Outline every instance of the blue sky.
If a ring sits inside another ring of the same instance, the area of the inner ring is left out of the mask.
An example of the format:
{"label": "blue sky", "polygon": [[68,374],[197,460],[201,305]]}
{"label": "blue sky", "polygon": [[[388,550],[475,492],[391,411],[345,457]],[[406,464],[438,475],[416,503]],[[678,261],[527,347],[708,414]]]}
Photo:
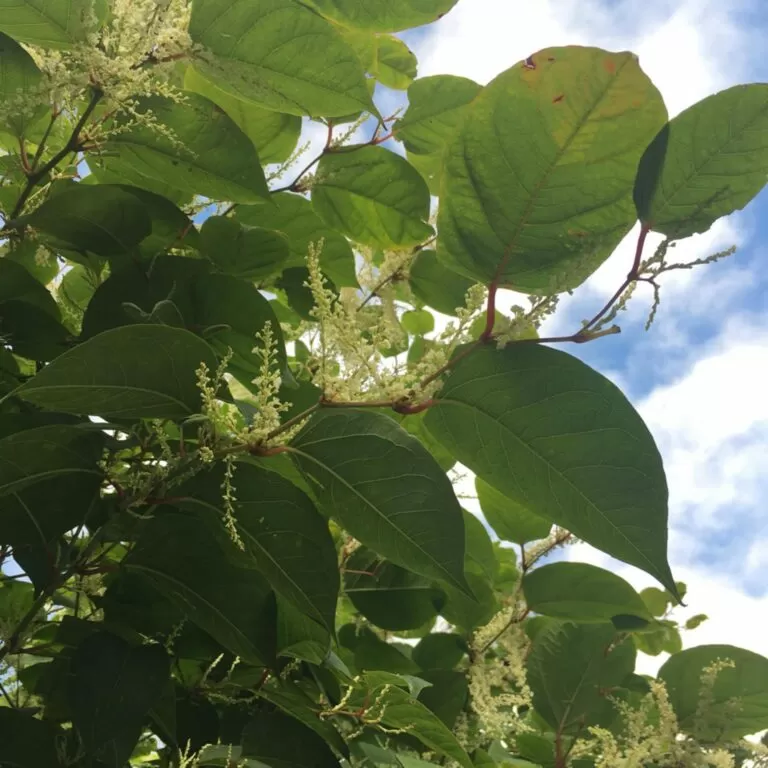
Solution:
{"label": "blue sky", "polygon": [[[639,410],[656,437],[664,458],[670,489],[670,559],[676,577],[689,583],[688,608],[678,610],[681,618],[704,612],[711,620],[683,639],[686,644],[731,643],[768,655],[768,633],[761,629],[768,611],[768,335],[768,195],[765,191],[745,210],[717,223],[709,232],[678,244],[674,261],[692,260],[737,244],[738,252],[724,262],[671,276],[663,283],[661,307],[655,325],[647,334],[643,328],[651,296],[640,291],[620,321],[622,334],[584,345],[566,347],[618,383]],[[544,47],[568,44],[594,45],[615,51],[631,49],[659,88],[672,115],[709,94],[738,83],[768,81],[768,60],[762,53],[768,18],[759,1],[659,0],[608,2],[597,0],[460,0],[455,9],[436,25],[404,36],[420,59],[420,76],[443,73],[467,76],[484,83],[519,60]],[[599,271],[561,309],[544,330],[563,334],[577,329],[580,319],[593,315],[618,286],[632,261],[633,232]],[[583,545],[577,545],[568,556],[613,568],[639,588],[653,583],[645,574],[613,561]],[[646,670],[653,672],[663,658],[645,661]]]}

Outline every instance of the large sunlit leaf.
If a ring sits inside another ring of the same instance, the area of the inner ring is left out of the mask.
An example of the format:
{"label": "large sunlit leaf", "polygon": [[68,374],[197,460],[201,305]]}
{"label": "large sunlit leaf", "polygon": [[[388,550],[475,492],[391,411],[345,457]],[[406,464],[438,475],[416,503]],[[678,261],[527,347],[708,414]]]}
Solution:
{"label": "large sunlit leaf", "polygon": [[[768,727],[768,659],[751,651],[728,645],[705,645],[684,650],[671,656],[660,669],[658,676],[665,685],[682,730],[706,742],[738,740],[748,734],[759,732]],[[715,676],[713,665],[718,665],[720,670]],[[705,708],[702,716],[699,711],[703,704]]]}
{"label": "large sunlit leaf", "polygon": [[218,521],[219,531],[206,521],[189,513],[177,513],[164,510],[145,527],[138,542],[122,564],[126,569],[147,579],[194,623],[211,635],[226,649],[250,663],[261,666],[274,658],[275,632],[275,601],[265,580],[255,569],[235,564],[239,550],[225,535],[222,522]]}
{"label": "large sunlit leaf", "polygon": [[[212,350],[202,339],[183,329],[162,325],[137,325],[116,328],[97,335],[57,358],[16,391],[16,395],[40,407],[67,413],[96,415],[119,418],[157,418],[180,419],[198,412],[201,404],[201,397],[196,378],[196,370],[205,362],[209,371],[215,371],[217,363]],[[150,348],[154,354],[146,354]]]}
{"label": "large sunlit leaf", "polygon": [[160,96],[149,97],[140,101],[136,108],[139,113],[151,112],[159,127],[140,123],[130,125],[111,136],[103,147],[109,154],[110,165],[116,172],[127,167],[130,179],[144,178],[186,191],[191,189],[196,193],[210,198],[247,204],[258,203],[269,195],[259,155],[250,140],[224,112],[212,102],[196,94],[187,93],[182,104]]}
{"label": "large sunlit leaf", "polygon": [[318,246],[322,241],[322,249],[319,257],[322,270],[337,287],[357,286],[354,257],[350,245],[340,233],[325,224],[314,210],[311,204],[304,196],[285,192],[274,194],[270,199],[273,205],[267,206],[253,206],[239,209],[236,213],[236,219],[245,225],[261,227],[282,232],[288,237],[290,252],[288,267],[305,267],[308,250],[311,244]]}
{"label": "large sunlit leaf", "polygon": [[585,726],[600,723],[602,719],[615,717],[614,705],[606,693],[621,683],[634,669],[636,653],[630,639],[619,640],[612,624],[579,624],[555,622],[537,634],[527,664],[528,681],[533,693],[533,705],[537,713],[558,733],[578,733]]}
{"label": "large sunlit leaf", "polygon": [[324,155],[318,166],[316,182],[312,190],[312,200],[314,208],[327,224],[359,243],[387,248],[395,248],[419,244],[432,235],[432,228],[428,225],[430,195],[426,183],[417,171],[403,158],[379,146],[355,146]]}
{"label": "large sunlit leaf", "polygon": [[438,222],[440,234],[438,257],[451,268],[486,284],[493,282],[528,293],[550,293],[575,288],[606,259],[635,222],[631,193],[640,156],[666,119],[666,110],[659,92],[640,68],[636,56],[628,52],[612,53],[599,49],[574,46],[541,50],[498,76],[475,98],[456,137],[447,149]]}
{"label": "large sunlit leaf", "polygon": [[[337,598],[340,580],[336,551],[326,521],[303,492],[278,474],[250,464],[241,463],[236,466],[231,481],[235,490],[234,514],[237,529],[245,547],[257,567],[275,590],[296,607],[332,632],[334,627]],[[197,477],[178,491],[183,500],[177,503],[186,507],[200,505],[214,510],[219,518],[222,514],[222,498],[223,468],[218,468]]]}
{"label": "large sunlit leaf", "polygon": [[65,49],[85,41],[89,32],[93,31],[95,22],[103,21],[107,11],[107,0],[26,0],[0,0],[0,31],[4,32],[21,42],[46,48]]}
{"label": "large sunlit leaf", "polygon": [[382,32],[394,32],[423,25],[440,19],[456,4],[457,0],[388,0],[384,2],[377,0],[362,2],[358,0],[306,0],[308,5],[312,5],[324,15],[350,27]]}
{"label": "large sunlit leaf", "polygon": [[403,41],[398,38],[387,35],[382,35],[376,37],[376,58],[375,69],[372,73],[378,82],[387,87],[398,90],[406,90],[417,75],[417,60],[414,54]]}
{"label": "large sunlit leaf", "polygon": [[568,562],[557,562],[532,570],[523,578],[523,590],[528,608],[538,614],[584,622],[606,622],[617,616],[633,616],[649,622],[653,619],[641,597],[628,582],[612,572],[586,563]]}
{"label": "large sunlit leaf", "polygon": [[574,357],[560,351],[537,345],[512,345],[501,351],[489,346],[475,350],[456,365],[436,397],[437,405],[428,410],[425,425],[460,461],[507,496],[573,532],[578,537],[617,558],[647,571],[675,594],[676,589],[667,561],[667,487],[662,461],[651,434],[626,398],[610,381]]}
{"label": "large sunlit leaf", "polygon": [[186,72],[184,82],[185,89],[202,95],[222,108],[254,144],[262,164],[281,163],[288,159],[296,147],[301,131],[301,118],[296,115],[281,113],[266,109],[252,102],[237,97],[217,86],[190,66]]}
{"label": "large sunlit leaf", "polygon": [[768,169],[768,84],[756,83],[735,86],[708,97],[688,108],[665,125],[644,153],[638,169],[634,195],[639,218],[649,229],[677,238],[707,231],[715,220],[744,207],[765,186]]}
{"label": "large sunlit leaf", "polygon": [[420,442],[403,430],[388,416],[350,409],[328,409],[316,414],[289,446],[290,454],[309,478],[314,491],[334,517],[354,536],[372,550],[411,571],[467,590],[463,567],[465,542],[462,512],[447,476]]}
{"label": "large sunlit leaf", "polygon": [[506,496],[481,478],[477,477],[475,481],[475,486],[482,512],[488,523],[502,540],[522,544],[549,536],[552,525],[551,521],[532,512],[519,502]]}
{"label": "large sunlit leaf", "polygon": [[272,110],[295,115],[335,117],[363,110],[373,110],[362,67],[354,51],[331,24],[295,0],[194,0],[189,31],[192,39],[206,48],[209,55],[200,57],[195,66],[202,75],[224,91]]}

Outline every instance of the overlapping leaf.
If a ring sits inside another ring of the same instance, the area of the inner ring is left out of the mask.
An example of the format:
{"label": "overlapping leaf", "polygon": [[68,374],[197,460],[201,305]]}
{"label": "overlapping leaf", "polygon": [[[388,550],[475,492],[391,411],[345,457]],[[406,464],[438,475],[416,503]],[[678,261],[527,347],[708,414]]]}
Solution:
{"label": "overlapping leaf", "polygon": [[71,48],[74,44],[84,42],[89,32],[93,31],[93,21],[103,21],[108,11],[107,0],[58,0],[54,3],[43,0],[0,0],[0,31],[7,33],[18,41],[46,48],[61,49]]}
{"label": "overlapping leaf", "polygon": [[449,583],[464,591],[468,589],[464,577],[464,529],[461,510],[448,478],[424,447],[387,416],[349,409],[332,409],[318,413],[291,443],[290,454],[311,481],[313,488],[328,510],[350,533],[372,550],[415,573]]}
{"label": "overlapping leaf", "polygon": [[457,0],[388,0],[388,2],[371,2],[363,3],[356,0],[307,0],[308,4],[316,8],[324,15],[350,27],[383,32],[393,32],[430,23],[442,17],[456,4]]}

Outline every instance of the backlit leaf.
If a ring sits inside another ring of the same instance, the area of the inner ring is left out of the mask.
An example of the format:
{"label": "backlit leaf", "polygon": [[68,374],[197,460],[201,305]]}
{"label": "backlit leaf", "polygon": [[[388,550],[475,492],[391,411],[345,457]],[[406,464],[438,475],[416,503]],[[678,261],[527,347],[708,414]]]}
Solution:
{"label": "backlit leaf", "polygon": [[289,114],[332,117],[373,108],[366,85],[362,67],[354,51],[330,23],[293,0],[197,0],[193,5],[189,32],[194,41],[204,46],[215,55],[202,58],[195,64],[199,72],[221,89],[235,96],[272,110]]}
{"label": "backlit leaf", "polygon": [[636,220],[630,194],[641,154],[667,118],[660,94],[638,65],[637,57],[629,53],[610,53],[601,49],[573,46],[541,50],[495,78],[474,100],[459,131],[447,149],[438,222],[440,234],[438,257],[450,268],[486,284],[496,279],[498,284],[528,293],[550,293],[575,288],[608,257]]}
{"label": "backlit leaf", "polygon": [[108,6],[106,0],[58,0],[52,3],[45,0],[0,0],[0,30],[10,35],[18,41],[45,48],[62,49],[70,48],[76,43],[85,42],[88,33],[92,30],[93,18],[104,20]]}
{"label": "backlit leaf", "polygon": [[[30,114],[20,107],[27,106],[22,100],[29,99],[37,91],[42,77],[41,73],[30,54],[12,38],[0,32],[0,103],[4,103],[5,112],[0,121],[0,130],[8,131],[15,136],[23,136],[27,127],[38,117],[45,113],[45,108],[39,108]],[[0,15],[10,13],[2,10],[2,2],[0,2]],[[3,26],[3,20],[0,18],[0,30]]]}
{"label": "backlit leaf", "polygon": [[430,249],[421,250],[412,263],[409,272],[411,289],[418,300],[444,314],[455,315],[457,308],[465,306],[466,294],[474,282],[448,269],[438,261],[435,251]]}
{"label": "backlit leaf", "polygon": [[151,110],[153,117],[166,130],[161,132],[157,127],[135,124],[112,135],[103,148],[116,156],[109,158],[110,166],[118,172],[123,168],[131,169],[128,178],[143,177],[182,190],[192,189],[198,194],[216,199],[248,204],[257,203],[269,195],[258,153],[250,140],[220,108],[201,96],[189,93],[181,104],[159,96],[143,99],[136,108],[139,114]]}
{"label": "backlit leaf", "polygon": [[364,2],[357,0],[308,0],[308,3],[316,8],[324,15],[350,27],[383,32],[394,32],[430,23],[442,17],[456,4],[457,0],[395,0]]}
{"label": "backlit leaf", "polygon": [[429,191],[422,176],[401,157],[379,146],[359,146],[324,155],[318,165],[316,182],[312,191],[312,202],[315,210],[327,224],[359,243],[387,248],[395,248],[419,244],[432,235],[432,229],[426,222],[429,216]]}
{"label": "backlit leaf", "polygon": [[639,218],[652,230],[677,238],[707,231],[715,220],[742,208],[765,186],[768,168],[768,84],[755,83],[735,86],[710,96],[688,108],[665,125],[644,153],[637,172],[634,195]]}

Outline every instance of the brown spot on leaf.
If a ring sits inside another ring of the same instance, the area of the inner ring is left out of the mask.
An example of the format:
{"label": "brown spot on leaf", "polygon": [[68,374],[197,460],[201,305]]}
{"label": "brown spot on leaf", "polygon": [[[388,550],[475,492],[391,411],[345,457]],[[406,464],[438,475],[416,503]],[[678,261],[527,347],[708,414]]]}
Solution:
{"label": "brown spot on leaf", "polygon": [[553,57],[548,57],[548,62],[554,62],[555,60],[555,58]]}
{"label": "brown spot on leaf", "polygon": [[616,64],[614,60],[606,57],[603,61],[603,66],[606,71],[611,74],[615,73],[616,68]]}
{"label": "brown spot on leaf", "polygon": [[534,60],[532,56],[530,56],[524,60],[523,66],[525,69],[529,69],[533,70],[536,69],[536,65]]}
{"label": "brown spot on leaf", "polygon": [[554,97],[552,101],[554,103],[559,103],[564,100],[565,97],[564,94],[558,94],[560,95]]}

